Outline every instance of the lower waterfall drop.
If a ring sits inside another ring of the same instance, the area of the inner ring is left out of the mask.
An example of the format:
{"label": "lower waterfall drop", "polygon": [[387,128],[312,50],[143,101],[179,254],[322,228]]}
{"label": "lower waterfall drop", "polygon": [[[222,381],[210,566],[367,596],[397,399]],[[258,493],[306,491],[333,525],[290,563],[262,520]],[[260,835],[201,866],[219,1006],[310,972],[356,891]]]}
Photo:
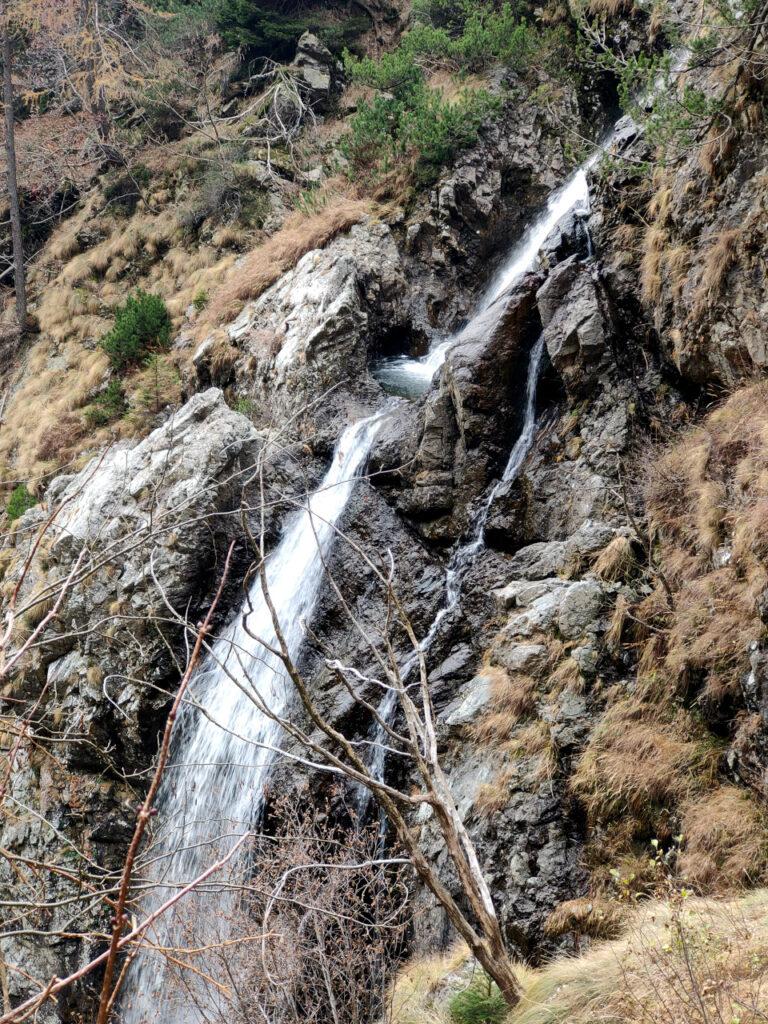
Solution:
{"label": "lower waterfall drop", "polygon": [[[194,879],[254,826],[264,802],[264,783],[279,749],[282,728],[258,706],[260,702],[279,715],[291,702],[291,691],[282,662],[253,639],[255,635],[271,646],[278,646],[271,615],[257,577],[241,609],[218,640],[193,680],[173,735],[171,757],[156,804],[160,825],[151,848],[152,893],[143,900],[142,912],[149,913],[181,885]],[[303,623],[311,614],[324,574],[324,563],[335,538],[335,527],[346,506],[382,421],[380,414],[358,421],[343,432],[326,476],[303,509],[289,518],[282,539],[267,561],[268,589],[290,653],[297,655],[304,638]],[[121,1024],[196,1024],[204,1018],[194,1005],[208,1000],[204,983],[181,1004],[173,999],[161,958],[144,951],[130,967],[121,1004]],[[213,878],[202,891],[191,893],[183,903],[201,919],[224,931],[233,895]],[[184,922],[175,908],[158,920],[148,939],[162,946],[185,946]]]}
{"label": "lower waterfall drop", "polygon": [[[460,604],[462,579],[484,545],[485,526],[494,501],[503,485],[513,482],[517,477],[533,444],[536,428],[536,400],[545,346],[545,338],[541,334],[530,352],[526,383],[526,402],[521,430],[511,451],[501,479],[495,483],[483,504],[471,540],[456,549],[448,564],[445,580],[445,602],[433,620],[428,631],[419,643],[419,651],[425,652],[429,650],[444,619]],[[385,731],[381,724],[375,724],[369,735],[372,753],[369,764],[375,778],[383,780],[386,760]],[[396,712],[398,694],[393,690],[388,693],[379,705],[378,713],[383,722],[390,724]],[[370,803],[371,793],[361,785],[357,791],[356,805],[359,816],[363,817]],[[401,670],[402,679],[406,680],[415,667],[418,659],[416,650],[404,663]]]}

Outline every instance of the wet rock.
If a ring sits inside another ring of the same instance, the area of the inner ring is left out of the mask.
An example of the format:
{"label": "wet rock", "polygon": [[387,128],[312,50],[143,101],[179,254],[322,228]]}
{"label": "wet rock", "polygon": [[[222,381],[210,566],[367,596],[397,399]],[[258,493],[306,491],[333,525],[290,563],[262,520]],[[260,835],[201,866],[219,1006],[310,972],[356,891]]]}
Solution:
{"label": "wet rock", "polygon": [[492,699],[492,679],[486,675],[479,675],[472,678],[466,687],[465,695],[456,709],[446,716],[446,725],[453,727],[462,727],[472,724],[480,715]]}
{"label": "wet rock", "polygon": [[569,754],[582,746],[592,727],[592,721],[588,711],[586,700],[582,695],[565,690],[560,696],[553,718],[550,731],[553,742],[562,754]]}
{"label": "wet rock", "polygon": [[537,293],[537,301],[548,352],[553,366],[563,380],[566,388],[571,394],[579,394],[595,384],[601,364],[607,352],[607,331],[597,289],[588,264],[573,256],[556,266]]}

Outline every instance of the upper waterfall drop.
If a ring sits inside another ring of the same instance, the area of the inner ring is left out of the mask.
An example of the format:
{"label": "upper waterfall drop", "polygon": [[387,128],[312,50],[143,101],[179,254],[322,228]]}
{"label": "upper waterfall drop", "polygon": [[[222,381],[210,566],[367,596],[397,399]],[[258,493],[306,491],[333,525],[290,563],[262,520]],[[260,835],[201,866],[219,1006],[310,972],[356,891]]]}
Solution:
{"label": "upper waterfall drop", "polygon": [[[155,886],[142,909],[152,911],[178,884],[190,881],[253,826],[263,805],[265,780],[279,749],[282,729],[264,709],[282,715],[290,705],[291,691],[282,662],[253,637],[274,648],[279,646],[271,614],[257,576],[239,612],[216,642],[194,678],[173,735],[171,758],[156,804],[160,826],[152,844],[152,870]],[[266,565],[269,592],[287,647],[295,658],[304,639],[303,623],[312,613],[338,524],[381,424],[381,415],[359,420],[342,433],[326,476],[302,509],[290,517],[281,540]],[[202,1019],[190,1000],[184,1007],[174,1002],[160,961],[145,951],[130,969],[122,1002],[122,1024],[191,1024]],[[203,892],[189,896],[199,917],[212,917],[224,928],[231,895],[213,879]],[[184,945],[184,925],[175,911],[158,920],[152,938],[160,945]]]}
{"label": "upper waterfall drop", "polygon": [[407,397],[417,397],[427,390],[436,372],[440,369],[451,347],[480,329],[491,329],[504,313],[503,300],[528,272],[534,269],[540,251],[545,241],[562,219],[575,210],[589,214],[589,191],[587,174],[610,142],[612,134],[572,175],[565,183],[550,196],[545,209],[526,230],[520,240],[513,248],[480,300],[471,320],[457,332],[434,345],[426,355],[416,359],[405,356],[400,356],[384,361],[374,374],[385,389]]}

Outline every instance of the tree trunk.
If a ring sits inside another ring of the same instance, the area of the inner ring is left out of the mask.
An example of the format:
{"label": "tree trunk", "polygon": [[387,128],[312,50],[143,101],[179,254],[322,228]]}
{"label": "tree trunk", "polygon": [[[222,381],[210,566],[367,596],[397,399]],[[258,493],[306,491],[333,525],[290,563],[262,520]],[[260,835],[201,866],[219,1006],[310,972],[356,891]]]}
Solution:
{"label": "tree trunk", "polygon": [[18,324],[21,331],[25,332],[27,311],[25,268],[20,209],[17,179],[15,145],[15,129],[13,105],[12,62],[10,31],[7,25],[3,25],[2,45],[3,81],[3,97],[5,113],[5,143],[7,170],[7,184],[9,197],[13,252],[16,307]]}

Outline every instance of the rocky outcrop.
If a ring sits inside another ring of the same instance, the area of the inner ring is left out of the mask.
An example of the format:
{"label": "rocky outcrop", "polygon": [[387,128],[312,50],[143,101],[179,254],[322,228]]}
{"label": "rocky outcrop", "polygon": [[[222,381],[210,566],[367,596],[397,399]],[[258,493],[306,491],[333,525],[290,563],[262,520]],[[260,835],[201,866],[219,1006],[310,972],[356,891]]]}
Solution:
{"label": "rocky outcrop", "polygon": [[[643,136],[628,140],[631,162],[617,164],[605,178],[597,180],[592,228],[606,278],[618,306],[628,312],[641,310],[650,328],[657,333],[666,358],[691,384],[702,385],[711,380],[728,387],[768,365],[764,328],[768,312],[768,296],[759,256],[766,246],[764,207],[767,196],[763,174],[767,150],[761,133],[752,131],[746,118],[730,126],[721,138],[715,133],[693,151],[681,146],[650,179],[641,169],[653,162],[654,154]],[[701,71],[685,87],[701,87]]]}
{"label": "rocky outcrop", "polygon": [[536,297],[548,353],[553,366],[571,396],[577,396],[597,380],[609,351],[607,334],[610,327],[601,308],[600,293],[590,270],[590,265],[579,260],[578,256],[572,256],[555,266]]}
{"label": "rocky outcrop", "polygon": [[[46,508],[27,512],[18,531],[20,560],[26,556],[25,538],[33,527],[43,525],[52,509],[60,508],[23,584],[21,606],[66,576],[79,556],[81,568],[71,588],[52,636],[32,657],[10,692],[11,706],[31,689],[41,700],[33,736],[23,747],[11,783],[0,844],[9,854],[56,864],[64,847],[88,851],[90,876],[104,883],[121,862],[135,823],[135,805],[177,677],[186,646],[179,616],[195,621],[207,604],[229,542],[241,536],[239,513],[262,443],[250,421],[227,407],[220,391],[200,392],[141,443],[122,442],[74,475],[55,479],[46,492]],[[94,944],[54,938],[47,942],[36,932],[42,921],[32,913],[25,920],[33,935],[2,940],[2,956],[21,969],[7,976],[12,999],[28,994],[26,978],[64,976]],[[51,875],[44,894],[57,908],[45,917],[47,931],[103,930],[102,901],[96,900],[70,920],[80,888],[75,875],[63,870]],[[18,893],[20,866],[4,858],[0,867],[0,887],[6,899]],[[87,1002],[87,991],[76,997]]]}
{"label": "rocky outcrop", "polygon": [[331,443],[339,433],[338,414],[351,412],[350,402],[376,402],[381,392],[367,374],[367,367],[382,340],[399,329],[408,332],[408,314],[403,300],[407,290],[401,260],[391,232],[384,224],[361,224],[323,249],[312,251],[257,300],[247,306],[227,330],[239,356],[234,368],[238,393],[252,400],[261,421],[278,423],[305,410],[299,421],[306,435],[326,423],[331,429]]}
{"label": "rocky outcrop", "polygon": [[467,316],[477,302],[478,292],[485,288],[499,259],[507,255],[514,241],[537,214],[549,193],[562,182],[573,165],[564,146],[564,127],[586,136],[592,128],[582,122],[575,91],[559,84],[545,107],[532,100],[530,88],[511,74],[502,83],[505,101],[502,113],[484,129],[480,142],[457,160],[456,166],[429,194],[420,199],[405,225],[404,249],[410,265],[422,281],[413,318],[417,324],[447,327],[455,326]]}
{"label": "rocky outcrop", "polygon": [[305,32],[299,39],[293,64],[298,70],[298,80],[301,88],[313,108],[319,112],[324,112],[328,110],[341,84],[342,70],[340,64],[318,37],[310,32]]}

